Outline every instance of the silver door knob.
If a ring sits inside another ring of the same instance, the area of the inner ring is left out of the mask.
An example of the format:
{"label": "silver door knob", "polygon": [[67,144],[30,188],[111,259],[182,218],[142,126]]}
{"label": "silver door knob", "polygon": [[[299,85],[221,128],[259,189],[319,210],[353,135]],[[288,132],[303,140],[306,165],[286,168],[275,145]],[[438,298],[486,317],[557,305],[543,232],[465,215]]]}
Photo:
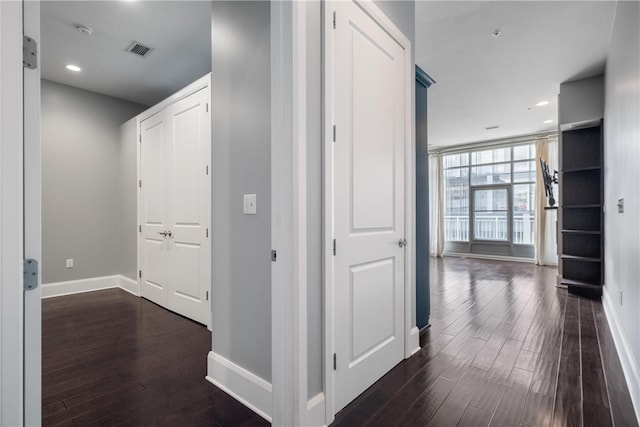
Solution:
{"label": "silver door knob", "polygon": [[164,231],[162,232],[158,232],[158,234],[164,236],[162,237],[167,237],[167,233]]}
{"label": "silver door knob", "polygon": [[407,244],[407,243],[406,239],[401,238],[398,243],[399,247],[402,248],[406,246]]}
{"label": "silver door knob", "polygon": [[170,230],[164,233],[167,235],[165,236],[172,237],[172,233]]}

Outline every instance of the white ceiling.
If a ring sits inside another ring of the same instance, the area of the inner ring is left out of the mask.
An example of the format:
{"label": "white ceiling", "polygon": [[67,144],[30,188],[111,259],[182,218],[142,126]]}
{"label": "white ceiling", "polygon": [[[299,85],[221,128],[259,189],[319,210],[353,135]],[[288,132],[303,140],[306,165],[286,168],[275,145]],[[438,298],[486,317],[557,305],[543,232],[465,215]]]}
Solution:
{"label": "white ceiling", "polygon": [[[599,74],[604,68],[615,4],[608,1],[416,1],[416,63],[437,81],[429,90],[429,143],[435,147],[517,136],[556,128],[558,84],[567,80]],[[41,49],[43,78],[151,106],[211,70],[211,2],[205,1],[43,1],[41,5],[42,25]],[[145,59],[124,51],[133,40],[155,48]],[[79,24],[94,28],[93,36],[82,35],[74,27]],[[73,73],[63,67],[72,62],[83,68],[81,73]],[[544,100],[551,102],[546,107],[536,107],[535,103]],[[499,28],[502,34],[496,38],[490,34]],[[499,124],[499,129],[487,130],[483,128]],[[550,124],[542,124],[547,119],[555,120]]]}
{"label": "white ceiling", "polygon": [[[41,6],[41,57],[43,78],[100,93],[148,105],[152,105],[209,72],[211,68],[211,3],[207,1],[42,1]],[[155,49],[143,58],[125,51],[133,40]],[[91,36],[85,36],[74,28],[79,24],[91,27],[94,31]],[[74,73],[65,69],[65,65],[71,63],[82,67],[82,72]]]}
{"label": "white ceiling", "polygon": [[[603,72],[615,6],[613,1],[416,1],[416,63],[436,81],[428,92],[429,116],[429,144],[434,147],[445,146],[518,136],[557,128],[557,97],[560,83],[582,77],[597,75]],[[549,101],[548,106],[536,107],[536,102]],[[498,28],[502,33],[498,38],[490,34]],[[498,129],[487,131],[485,127],[500,125]],[[546,120],[555,120],[550,124],[542,124]]]}

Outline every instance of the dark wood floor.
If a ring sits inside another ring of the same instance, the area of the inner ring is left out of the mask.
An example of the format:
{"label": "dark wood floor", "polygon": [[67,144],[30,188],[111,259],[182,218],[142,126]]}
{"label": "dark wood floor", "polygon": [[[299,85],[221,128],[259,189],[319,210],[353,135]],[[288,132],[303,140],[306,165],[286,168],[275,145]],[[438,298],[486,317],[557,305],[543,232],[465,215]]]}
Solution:
{"label": "dark wood floor", "polygon": [[[554,286],[556,269],[525,264],[448,258],[432,261],[432,325],[423,337],[423,350],[396,367],[337,415],[335,426],[545,426],[637,426],[620,365],[600,303],[576,297]],[[118,289],[43,300],[43,425],[89,426],[94,425],[258,426],[269,424],[204,380],[211,335],[208,329]]]}
{"label": "dark wood floor", "polygon": [[424,346],[418,354],[400,364],[337,415],[334,426],[508,426],[637,426],[631,402],[601,303],[577,297],[555,287],[556,269],[528,264],[454,258],[432,260],[431,293],[431,326],[422,338]]}
{"label": "dark wood floor", "polygon": [[211,334],[205,327],[163,309],[145,300],[115,289],[43,300],[43,425],[78,426],[102,425],[107,426],[125,425],[136,426],[162,425],[173,426],[264,426],[270,424],[205,380],[207,360],[206,356],[211,347]]}

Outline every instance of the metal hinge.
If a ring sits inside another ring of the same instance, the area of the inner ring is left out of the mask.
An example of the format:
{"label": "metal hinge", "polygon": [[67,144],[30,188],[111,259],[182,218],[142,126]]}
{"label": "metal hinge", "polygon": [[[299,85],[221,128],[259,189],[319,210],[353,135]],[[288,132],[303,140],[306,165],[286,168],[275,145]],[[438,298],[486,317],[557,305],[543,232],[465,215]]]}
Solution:
{"label": "metal hinge", "polygon": [[38,262],[33,259],[23,259],[23,287],[24,291],[36,289],[38,285]]}
{"label": "metal hinge", "polygon": [[335,257],[336,253],[336,239],[333,239],[333,254]]}
{"label": "metal hinge", "polygon": [[143,277],[142,276],[142,272],[143,271],[139,270],[139,278]]}
{"label": "metal hinge", "polygon": [[208,238],[209,236],[209,232],[207,227],[206,230],[206,236],[204,237]]}
{"label": "metal hinge", "polygon": [[337,356],[335,352],[333,355],[333,369],[336,370],[337,370]]}
{"label": "metal hinge", "polygon": [[272,262],[276,262],[277,260],[277,254],[276,250],[272,250],[271,253],[271,260]]}
{"label": "metal hinge", "polygon": [[210,300],[209,299],[209,293],[210,292],[206,291],[206,301]]}
{"label": "metal hinge", "polygon": [[336,13],[337,12],[333,11],[333,29],[336,29]]}
{"label": "metal hinge", "polygon": [[139,136],[139,142],[141,143],[142,142],[141,133]]}
{"label": "metal hinge", "polygon": [[30,69],[37,69],[37,42],[33,39],[23,34],[23,67]]}
{"label": "metal hinge", "polygon": [[333,125],[333,142],[336,142],[336,127],[337,126]]}
{"label": "metal hinge", "polygon": [[139,180],[139,187],[142,188],[142,180]]}
{"label": "metal hinge", "polygon": [[139,232],[141,233],[142,232],[142,228],[140,224],[139,226]]}
{"label": "metal hinge", "polygon": [[206,175],[209,175],[209,167],[210,166],[206,165]]}

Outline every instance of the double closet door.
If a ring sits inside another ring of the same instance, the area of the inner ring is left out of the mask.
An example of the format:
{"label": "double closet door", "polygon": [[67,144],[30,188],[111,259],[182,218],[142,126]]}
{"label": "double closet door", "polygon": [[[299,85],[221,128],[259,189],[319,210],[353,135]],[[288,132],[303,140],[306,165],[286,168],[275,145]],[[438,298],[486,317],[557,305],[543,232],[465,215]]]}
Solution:
{"label": "double closet door", "polygon": [[210,91],[208,86],[169,105],[165,108],[140,122],[140,231],[140,280],[142,297],[205,325],[210,325],[211,312],[209,298],[211,291],[211,241],[209,232],[211,217],[211,184],[209,166],[211,148],[209,103]]}

